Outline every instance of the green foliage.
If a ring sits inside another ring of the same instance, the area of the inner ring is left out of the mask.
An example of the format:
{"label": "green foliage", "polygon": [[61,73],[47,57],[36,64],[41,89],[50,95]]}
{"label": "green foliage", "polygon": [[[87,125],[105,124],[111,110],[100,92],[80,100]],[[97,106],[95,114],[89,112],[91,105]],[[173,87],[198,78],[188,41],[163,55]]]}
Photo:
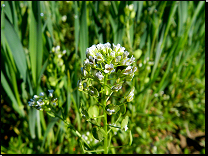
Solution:
{"label": "green foliage", "polygon": [[[1,1],[1,102],[2,106],[1,113],[1,132],[2,136],[1,143],[1,153],[12,154],[39,154],[48,153],[53,154],[80,153],[102,153],[101,144],[94,139],[102,140],[105,135],[100,127],[95,127],[97,122],[101,123],[102,119],[97,112],[98,104],[91,95],[79,93],[77,83],[82,74],[80,69],[85,58],[85,50],[93,44],[104,43],[110,43],[119,44],[135,57],[135,64],[138,70],[134,73],[133,84],[128,83],[111,98],[108,107],[111,107],[117,111],[108,115],[107,122],[111,124],[109,134],[110,139],[109,148],[109,153],[139,153],[150,153],[161,154],[168,153],[168,143],[176,141],[179,146],[179,140],[172,134],[179,133],[188,137],[188,131],[194,131],[199,130],[205,133],[205,2],[185,1],[161,1],[77,1],[41,1],[37,2],[27,1]],[[72,125],[84,135],[87,131],[91,132],[85,142],[90,141],[90,146],[95,147],[89,152],[86,145],[80,146],[83,142],[74,131],[67,127],[63,121],[56,117],[51,117],[44,111],[39,111],[28,106],[28,100],[42,92],[46,93],[50,89],[54,89],[54,97],[58,97],[58,112],[67,123]],[[133,86],[135,88],[133,101],[127,94]],[[188,146],[183,149],[183,153],[192,153]],[[125,127],[128,122],[128,133],[117,127]],[[126,103],[124,97],[128,97],[130,102]],[[97,119],[91,119],[92,115],[96,115]],[[205,153],[204,147],[199,153]],[[97,90],[93,95],[97,96]],[[92,135],[94,131],[99,132]],[[79,110],[82,104],[83,109]]]}

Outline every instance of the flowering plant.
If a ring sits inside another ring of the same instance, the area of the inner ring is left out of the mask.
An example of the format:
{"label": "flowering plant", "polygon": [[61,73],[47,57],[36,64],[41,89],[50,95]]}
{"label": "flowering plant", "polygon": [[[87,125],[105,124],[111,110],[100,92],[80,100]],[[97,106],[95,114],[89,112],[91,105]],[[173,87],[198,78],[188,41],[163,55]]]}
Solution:
{"label": "flowering plant", "polygon": [[[122,92],[122,88],[123,84],[127,81],[131,81],[134,76],[134,74],[137,69],[138,68],[132,64],[135,62],[135,58],[132,56],[128,58],[129,52],[124,50],[126,49],[119,44],[115,45],[109,43],[101,44],[93,45],[86,50],[86,58],[84,61],[84,65],[81,69],[82,73],[82,78],[78,82],[78,90],[83,92],[91,96],[96,100],[97,104],[90,106],[87,111],[81,105],[80,111],[82,115],[86,120],[91,122],[95,126],[93,129],[93,136],[101,141],[104,139],[104,153],[108,153],[108,148],[113,148],[108,146],[108,135],[111,130],[116,127],[117,128],[127,131],[128,127],[127,128],[128,120],[128,115],[123,119],[120,126],[111,125],[107,123],[107,115],[110,115],[118,113],[121,110],[120,107],[125,107],[125,102],[119,103],[111,103],[109,100],[113,93]],[[124,98],[128,102],[133,101],[134,91],[134,86],[130,91]],[[104,118],[103,125],[104,123],[104,129],[93,120],[100,117]],[[98,106],[102,106],[100,107],[103,111],[102,115],[99,115],[100,110]],[[121,116],[124,112],[119,115],[116,122],[118,122]]]}
{"label": "flowering plant", "polygon": [[[128,116],[126,116],[119,124],[119,120],[124,113],[126,109],[125,103],[133,100],[134,92],[134,87],[132,87],[128,93],[123,97],[118,97],[123,99],[126,101],[111,103],[110,98],[117,98],[111,94],[121,93],[125,82],[127,81],[131,81],[137,68],[137,67],[132,64],[135,62],[135,58],[132,56],[128,59],[129,52],[125,51],[125,48],[120,46],[120,44],[112,45],[109,43],[94,45],[86,49],[86,58],[84,61],[84,67],[81,68],[82,74],[82,78],[78,82],[78,90],[88,94],[94,98],[96,102],[96,105],[92,105],[88,108],[86,110],[82,104],[80,108],[80,112],[85,119],[93,125],[92,134],[87,133],[87,136],[80,134],[75,128],[75,127],[65,120],[63,116],[63,109],[58,103],[58,99],[53,96],[53,90],[48,90],[50,95],[46,96],[42,91],[39,96],[35,95],[29,102],[29,106],[33,107],[41,111],[46,111],[49,115],[53,117],[57,117],[65,122],[66,125],[73,130],[74,130],[78,137],[80,137],[84,144],[82,144],[83,150],[86,152],[95,152],[104,151],[105,154],[107,154],[109,148],[115,148],[110,146],[111,142],[112,135],[116,135],[118,131],[129,131],[130,136],[130,140],[129,144],[131,144],[132,140],[131,132],[128,128]],[[113,124],[107,122],[107,116],[110,116],[114,114],[119,114],[116,120]],[[95,149],[98,145],[102,144],[102,140],[104,140],[104,149]],[[98,118],[104,118],[103,123],[97,121]],[[62,115],[59,115],[61,111]],[[113,134],[109,133],[113,131]]]}

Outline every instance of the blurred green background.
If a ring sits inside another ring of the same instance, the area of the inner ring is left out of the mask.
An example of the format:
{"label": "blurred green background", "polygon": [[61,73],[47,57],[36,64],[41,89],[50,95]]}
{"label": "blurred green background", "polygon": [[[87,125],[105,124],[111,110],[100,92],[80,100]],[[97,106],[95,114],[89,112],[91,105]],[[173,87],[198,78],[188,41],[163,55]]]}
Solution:
{"label": "blurred green background", "polygon": [[[83,134],[90,132],[92,126],[83,119],[79,112],[80,102],[89,103],[93,101],[78,91],[77,82],[81,75],[82,62],[85,58],[85,52],[87,48],[94,44],[110,42],[108,43],[120,44],[136,58],[136,65],[138,69],[132,83],[136,90],[134,100],[127,105],[126,113],[130,118],[128,126],[132,133],[133,137],[132,145],[109,150],[110,153],[163,153],[205,153],[205,1],[101,1],[41,1],[37,2],[27,1],[1,1],[1,153],[33,154],[46,153],[54,154],[63,153],[83,153],[79,140],[72,131],[64,126],[64,122],[49,116],[44,112],[30,108],[27,103],[32,96],[42,91],[47,93],[49,89],[54,89],[54,94],[58,99],[60,107],[64,107],[66,119],[71,123]],[[112,146],[120,146],[125,144],[129,136],[121,132],[112,138]],[[50,51],[60,45],[60,51],[67,51],[60,56]]]}

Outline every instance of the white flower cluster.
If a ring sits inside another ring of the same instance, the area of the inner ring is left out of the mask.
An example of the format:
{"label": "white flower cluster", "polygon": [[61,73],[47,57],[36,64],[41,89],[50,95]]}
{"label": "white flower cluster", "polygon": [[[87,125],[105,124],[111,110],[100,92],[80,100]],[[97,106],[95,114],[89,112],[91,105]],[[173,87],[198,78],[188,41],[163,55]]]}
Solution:
{"label": "white flower cluster", "polygon": [[[38,95],[34,95],[32,99],[30,99],[30,101],[28,103],[29,106],[32,107],[33,107],[39,110],[47,109],[47,108],[47,104],[48,106],[50,102],[55,106],[57,105],[57,98],[52,99],[54,90],[48,90],[49,92],[49,98],[45,96],[44,92],[41,92],[38,97]],[[49,111],[51,109],[49,108],[48,108]]]}
{"label": "white flower cluster", "polygon": [[[100,43],[96,45],[92,45],[92,46],[86,49],[86,58],[84,61],[84,67],[81,68],[82,73],[83,77],[82,78],[78,83],[78,87],[80,91],[83,91],[83,89],[89,91],[88,84],[90,85],[92,84],[88,81],[84,81],[89,78],[90,78],[100,82],[100,84],[103,84],[105,76],[108,80],[108,76],[112,74],[116,76],[118,78],[120,78],[120,81],[112,86],[111,85],[111,90],[112,90],[116,92],[122,88],[122,84],[126,81],[132,80],[137,69],[137,67],[131,64],[135,63],[135,59],[133,55],[129,58],[128,59],[129,52],[124,50],[126,49],[119,44],[116,45],[114,44],[111,45],[108,41],[107,43],[103,44]],[[84,82],[87,83],[83,87]]]}

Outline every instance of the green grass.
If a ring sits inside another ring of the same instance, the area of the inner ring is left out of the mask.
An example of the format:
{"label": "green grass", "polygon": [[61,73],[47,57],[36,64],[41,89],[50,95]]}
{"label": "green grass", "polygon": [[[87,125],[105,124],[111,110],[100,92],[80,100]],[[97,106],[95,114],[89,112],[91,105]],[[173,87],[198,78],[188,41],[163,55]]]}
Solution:
{"label": "green grass", "polygon": [[[1,144],[1,153],[35,154],[42,153],[83,153],[80,141],[72,131],[66,127],[62,121],[49,116],[44,112],[38,111],[29,107],[27,103],[32,96],[43,91],[47,93],[49,89],[54,89],[54,93],[58,98],[60,107],[64,109],[64,118],[83,133],[92,131],[92,125],[84,121],[79,112],[79,107],[84,103],[86,108],[94,101],[89,97],[79,92],[77,88],[77,82],[81,76],[81,68],[85,55],[86,48],[94,44],[110,42],[115,44],[119,43],[132,55],[136,56],[135,64],[138,69],[132,84],[136,89],[134,100],[127,105],[126,113],[129,117],[129,128],[133,136],[132,145],[109,150],[113,153],[168,153],[167,143],[176,141],[179,146],[179,140],[172,134],[179,133],[187,137],[187,124],[190,132],[199,131],[205,132],[205,2],[185,1],[181,2],[157,1],[78,1],[74,2],[46,1],[37,2],[21,1],[1,1],[1,102],[2,106],[1,131],[2,135]],[[112,146],[122,146],[130,137],[119,131],[116,136],[112,137]],[[61,51],[66,50],[66,54],[59,60],[51,53],[52,48],[60,45]],[[130,4],[134,5],[135,16],[130,12],[125,11],[125,7]],[[191,148],[184,148],[181,153],[192,153]],[[117,116],[113,115],[109,119],[113,123]],[[64,15],[68,16],[65,22],[61,19]],[[59,66],[60,61],[63,61],[63,65]],[[204,153],[204,149],[198,152]],[[152,64],[148,61],[155,62]]]}

